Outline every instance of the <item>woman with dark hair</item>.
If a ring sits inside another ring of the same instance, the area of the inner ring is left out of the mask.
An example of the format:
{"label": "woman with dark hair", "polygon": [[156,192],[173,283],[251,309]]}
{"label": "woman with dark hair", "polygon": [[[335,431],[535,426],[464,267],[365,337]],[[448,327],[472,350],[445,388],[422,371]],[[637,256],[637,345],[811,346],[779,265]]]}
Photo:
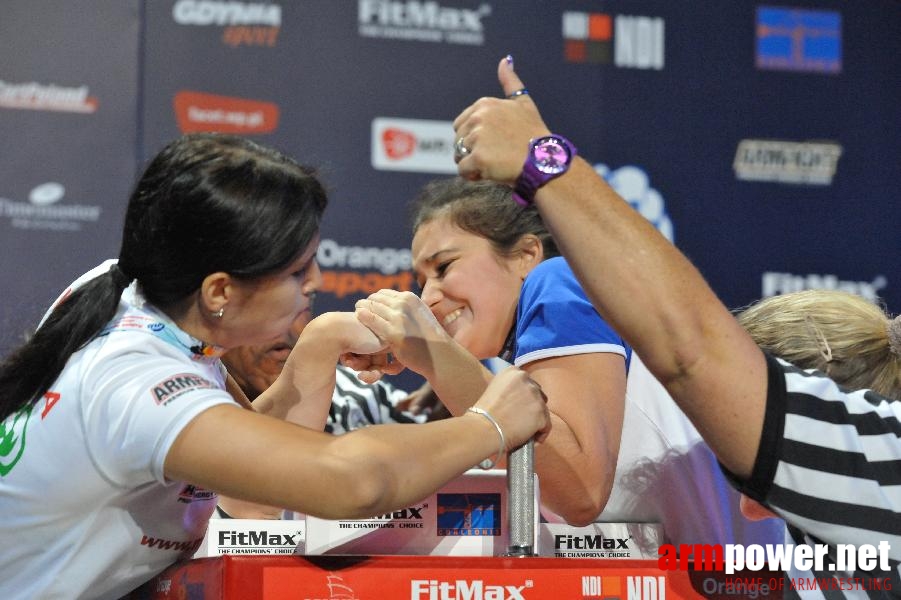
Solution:
{"label": "woman with dark hair", "polygon": [[[414,271],[421,289],[421,298],[451,337],[479,359],[498,357],[524,367],[544,389],[557,427],[535,459],[545,505],[571,524],[588,524],[602,511],[613,482],[613,468],[620,442],[626,381],[631,351],[618,334],[610,329],[591,306],[556,247],[536,211],[524,211],[510,201],[510,189],[490,182],[473,183],[458,178],[435,181],[424,187],[414,205],[412,254]],[[456,415],[467,406],[447,406]]]}
{"label": "woman with dark hair", "polygon": [[[499,356],[528,372],[546,393],[554,427],[544,444],[534,452],[543,508],[573,525],[596,522],[638,522],[662,524],[665,541],[678,544],[779,541],[781,530],[778,523],[751,523],[741,516],[738,494],[730,487],[698,433],[623,340],[594,309],[534,207],[522,207],[513,202],[511,188],[502,184],[453,178],[429,182],[414,202],[412,255],[414,271],[421,289],[421,301],[411,294],[382,290],[357,306],[364,323],[386,339],[412,337],[423,312],[431,313],[449,337],[481,360]],[[458,396],[458,386],[432,386],[453,415],[464,413],[477,389]],[[399,360],[411,360],[414,370],[426,369],[419,352],[406,353],[398,343]],[[365,314],[371,305],[372,313],[380,315],[389,328]]]}
{"label": "woman with dark hair", "polygon": [[182,137],[166,147],[148,166],[129,200],[119,257],[81,278],[61,298],[31,339],[5,359],[0,368],[0,534],[5,545],[0,562],[0,598],[60,597],[119,598],[182,557],[190,557],[202,539],[218,493],[327,518],[353,518],[382,513],[414,503],[484,458],[522,443],[548,424],[541,393],[522,371],[508,370],[465,417],[414,427],[383,425],[336,437],[321,432],[330,404],[337,358],[344,352],[377,353],[387,347],[350,313],[328,313],[314,319],[305,329],[279,378],[253,406],[276,417],[290,416],[310,429],[240,408],[228,391],[242,398],[218,358],[229,348],[279,338],[308,307],[321,278],[315,259],[320,218],[326,205],[326,192],[311,170],[277,152],[237,137],[201,134]]}

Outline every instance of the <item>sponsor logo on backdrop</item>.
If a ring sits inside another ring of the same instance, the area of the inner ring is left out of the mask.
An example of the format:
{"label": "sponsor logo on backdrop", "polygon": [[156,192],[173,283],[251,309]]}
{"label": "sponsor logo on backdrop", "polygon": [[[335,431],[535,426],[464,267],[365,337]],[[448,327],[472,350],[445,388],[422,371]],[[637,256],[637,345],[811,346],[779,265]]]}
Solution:
{"label": "sponsor logo on backdrop", "polygon": [[665,24],[663,18],[657,17],[567,11],[562,14],[562,32],[564,44],[564,58],[568,63],[613,64],[617,67],[625,68],[662,70],[664,66],[665,42]]}
{"label": "sponsor logo on backdrop", "polygon": [[628,165],[611,171],[605,164],[599,163],[594,165],[595,171],[606,180],[609,185],[635,209],[653,224],[663,236],[672,242],[674,241],[674,230],[672,222],[667,212],[664,199],[660,192],[651,186],[648,174],[638,166]]}
{"label": "sponsor logo on backdrop", "polygon": [[756,65],[758,69],[798,71],[832,74],[840,73],[842,68],[842,49],[841,16],[840,12],[784,7],[768,7],[762,6],[757,8],[756,27]]}
{"label": "sponsor logo on backdrop", "polygon": [[457,166],[453,159],[454,132],[452,122],[448,121],[425,120],[378,117],[372,120],[371,135],[371,164],[377,170],[386,170],[448,174],[457,174]]}
{"label": "sponsor logo on backdrop", "polygon": [[222,40],[224,44],[234,47],[241,46],[275,46],[280,30],[282,9],[280,5],[268,2],[264,3],[204,0],[180,0],[173,5],[172,18],[178,25],[223,28]]}
{"label": "sponsor logo on backdrop", "polygon": [[492,5],[484,3],[475,8],[458,7],[435,1],[399,0],[358,0],[358,32],[361,37],[378,38],[410,41],[475,45],[483,45],[485,40],[483,19],[491,15]]}
{"label": "sponsor logo on backdrop", "polygon": [[875,303],[880,302],[879,292],[887,287],[888,282],[886,276],[879,274],[871,281],[842,280],[838,276],[831,274],[810,274],[802,275],[784,272],[763,272],[762,277],[762,297],[767,297],[799,291],[815,289],[845,291],[859,295]]}
{"label": "sponsor logo on backdrop", "polygon": [[174,98],[174,108],[179,129],[182,133],[205,132],[215,132],[245,135],[250,134],[270,133],[276,129],[279,121],[279,108],[276,104],[264,101],[215,95],[196,91],[179,91]]}
{"label": "sponsor logo on backdrop", "polygon": [[0,219],[8,219],[11,226],[17,229],[31,230],[80,231],[84,224],[98,221],[102,208],[96,205],[60,204],[65,195],[65,189],[62,184],[55,182],[48,182],[37,186],[29,194],[28,203],[0,197]]}
{"label": "sponsor logo on backdrop", "polygon": [[69,87],[52,84],[40,84],[35,82],[21,83],[13,83],[0,80],[0,108],[23,109],[58,112],[93,113],[97,110],[98,102],[96,97],[90,95],[88,86]]}
{"label": "sponsor logo on backdrop", "polygon": [[412,262],[409,248],[402,249],[378,247],[343,246],[333,239],[323,239],[317,251],[317,260],[322,270],[323,284],[319,291],[323,293],[329,293],[340,299],[350,295],[368,295],[382,289],[392,288],[401,291],[412,291],[414,282],[411,267]]}
{"label": "sponsor logo on backdrop", "polygon": [[499,584],[481,579],[457,579],[453,580],[433,579],[412,579],[411,584],[411,600],[528,600],[528,595],[525,590],[533,588],[534,584],[531,579],[525,580],[522,585],[513,585]]}
{"label": "sponsor logo on backdrop", "polygon": [[502,514],[501,495],[496,493],[437,493],[438,508],[437,517],[437,536],[500,536]]}
{"label": "sponsor logo on backdrop", "polygon": [[757,181],[807,185],[831,185],[843,147],[834,141],[804,141],[800,142],[777,140],[744,139],[740,141],[737,148],[733,166],[738,180]]}

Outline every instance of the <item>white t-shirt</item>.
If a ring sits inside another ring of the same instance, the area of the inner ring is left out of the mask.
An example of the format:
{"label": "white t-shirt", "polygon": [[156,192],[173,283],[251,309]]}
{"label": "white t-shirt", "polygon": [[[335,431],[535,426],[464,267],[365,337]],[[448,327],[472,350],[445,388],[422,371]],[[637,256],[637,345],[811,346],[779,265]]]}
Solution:
{"label": "white t-shirt", "polygon": [[216,494],[182,482],[167,481],[163,474],[164,460],[175,438],[196,415],[215,405],[235,403],[224,389],[224,370],[217,356],[203,355],[201,343],[177,328],[166,316],[143,302],[133,285],[124,295],[116,315],[100,335],[72,356],[61,374],[42,401],[5,419],[0,430],[0,531],[0,598],[117,598],[139,586],[181,557],[190,557],[200,543],[217,500]]}
{"label": "white t-shirt", "polygon": [[[628,373],[622,434],[613,487],[605,508],[595,522],[641,522],[662,524],[666,542],[677,544],[776,543],[782,542],[784,525],[778,518],[753,523],[742,516],[739,507],[739,497],[720,469],[715,457],[698,432],[662,386],[619,336],[595,310],[565,260],[559,257],[546,260],[530,272],[523,285],[517,315],[515,346],[513,353],[514,364],[521,366],[545,358],[590,353],[611,353],[624,355]],[[552,520],[560,518],[545,510],[545,517]]]}
{"label": "white t-shirt", "polygon": [[696,429],[637,355],[633,354],[627,384],[623,429],[614,483],[607,505],[596,521],[617,522],[654,522],[663,524],[667,541],[676,544],[718,544],[737,543],[750,544],[781,543],[784,533],[784,521],[775,518],[751,522],[740,513],[739,495],[722,472],[715,456]]}

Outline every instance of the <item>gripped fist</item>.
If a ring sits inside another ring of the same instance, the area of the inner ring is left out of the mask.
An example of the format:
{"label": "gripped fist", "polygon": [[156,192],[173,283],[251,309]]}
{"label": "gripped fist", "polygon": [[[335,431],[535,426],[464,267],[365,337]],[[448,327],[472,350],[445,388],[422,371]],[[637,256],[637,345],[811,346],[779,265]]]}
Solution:
{"label": "gripped fist", "polygon": [[485,179],[513,186],[522,170],[530,140],[550,133],[530,95],[526,93],[510,98],[511,94],[526,88],[513,69],[511,57],[500,60],[498,68],[498,76],[505,98],[483,97],[465,109],[455,120],[453,124],[457,140],[461,140],[467,151],[465,155],[456,158],[460,175],[469,180]]}
{"label": "gripped fist", "polygon": [[383,289],[359,301],[355,305],[357,318],[388,346],[394,358],[402,364],[420,374],[426,375],[435,367],[431,363],[431,359],[436,353],[432,350],[435,344],[451,344],[451,339],[437,321],[433,314],[420,298],[411,292],[402,292],[391,289]]}
{"label": "gripped fist", "polygon": [[547,436],[551,428],[550,416],[547,406],[547,399],[539,385],[530,378],[526,372],[515,367],[508,367],[493,378],[490,384],[475,405],[491,414],[499,424],[504,434],[508,452],[522,445],[534,437],[537,443],[543,441]]}

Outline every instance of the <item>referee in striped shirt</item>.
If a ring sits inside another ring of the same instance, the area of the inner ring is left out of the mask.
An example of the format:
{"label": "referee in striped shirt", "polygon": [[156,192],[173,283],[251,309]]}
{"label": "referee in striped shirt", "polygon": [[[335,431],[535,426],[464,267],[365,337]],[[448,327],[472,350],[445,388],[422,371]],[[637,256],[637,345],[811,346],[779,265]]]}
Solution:
{"label": "referee in striped shirt", "polygon": [[781,517],[801,535],[828,544],[889,545],[892,575],[890,594],[898,594],[901,576],[901,402],[866,389],[852,390],[841,387],[822,373],[805,371],[762,351],[723,304],[689,260],[613,190],[575,150],[555,160],[549,177],[529,154],[530,140],[545,139],[552,133],[538,111],[535,101],[515,72],[509,56],[497,64],[502,97],[483,97],[464,109],[452,123],[459,146],[466,149],[455,156],[460,176],[470,179],[485,179],[507,184],[534,203],[596,309],[627,340],[697,428],[740,490]]}

